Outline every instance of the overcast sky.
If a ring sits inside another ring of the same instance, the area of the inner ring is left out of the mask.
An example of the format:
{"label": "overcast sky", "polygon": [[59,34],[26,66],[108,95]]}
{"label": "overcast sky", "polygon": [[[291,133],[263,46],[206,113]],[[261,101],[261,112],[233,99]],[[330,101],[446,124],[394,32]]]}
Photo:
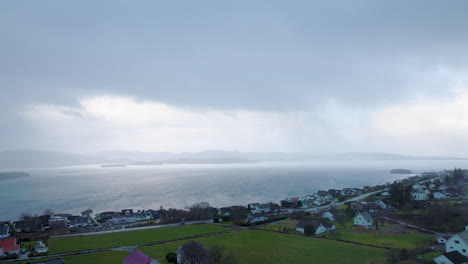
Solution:
{"label": "overcast sky", "polygon": [[174,152],[219,149],[247,151],[320,152],[389,152],[420,155],[447,155],[468,156],[468,1],[267,1],[0,1],[0,150],[23,148],[58,150],[81,153],[113,149]]}

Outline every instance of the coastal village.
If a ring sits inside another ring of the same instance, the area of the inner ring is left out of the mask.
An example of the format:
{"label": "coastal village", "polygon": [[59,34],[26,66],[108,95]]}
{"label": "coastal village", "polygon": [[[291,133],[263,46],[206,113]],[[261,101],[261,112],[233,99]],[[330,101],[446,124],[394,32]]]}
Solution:
{"label": "coastal village", "polygon": [[[385,261],[372,263],[418,263],[457,264],[468,263],[468,195],[467,190],[468,174],[466,170],[456,169],[449,171],[433,172],[410,176],[403,180],[376,186],[365,186],[361,188],[351,188],[320,190],[313,194],[286,198],[276,203],[272,202],[214,208],[207,202],[196,203],[185,209],[163,209],[136,210],[125,208],[120,210],[94,213],[92,209],[86,209],[78,215],[58,213],[48,209],[42,215],[34,216],[26,214],[21,215],[19,220],[0,222],[0,262],[9,261],[24,263],[66,263],[64,259],[69,251],[61,252],[54,249],[55,241],[66,238],[93,237],[167,228],[184,228],[190,226],[214,225],[229,229],[221,232],[233,232],[247,230],[286,234],[295,237],[301,236],[316,239],[363,245],[385,250]],[[167,252],[166,259],[154,259],[135,247],[125,251],[127,255],[122,263],[210,263],[212,250],[202,243],[191,240],[179,246],[175,252]],[[78,248],[70,251],[76,254],[92,253]],[[156,244],[157,241],[142,241],[145,246]],[[115,247],[134,245],[115,244],[109,243]],[[106,247],[97,245],[96,250]],[[200,262],[189,262],[195,258]],[[196,241],[196,235],[191,238]]]}

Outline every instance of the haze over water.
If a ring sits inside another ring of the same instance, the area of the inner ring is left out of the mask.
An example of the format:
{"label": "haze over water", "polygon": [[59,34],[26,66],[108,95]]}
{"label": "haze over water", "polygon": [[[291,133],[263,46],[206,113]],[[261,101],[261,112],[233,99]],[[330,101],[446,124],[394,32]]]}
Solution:
{"label": "haze over water", "polygon": [[96,165],[67,167],[44,169],[33,169],[21,170],[31,174],[31,177],[0,181],[0,220],[15,219],[22,213],[39,214],[44,210],[49,208],[62,213],[78,213],[89,207],[98,212],[109,210],[120,210],[126,208],[140,209],[183,208],[196,202],[205,201],[216,207],[235,205],[243,205],[256,202],[277,202],[287,197],[308,195],[323,189],[353,187],[381,184],[407,177],[408,175],[389,174],[389,170],[395,168],[411,169],[415,173],[434,170],[451,169],[455,167],[468,168],[468,160],[419,160],[417,161],[379,161],[299,162],[269,162],[242,164],[134,166],[120,168],[102,168]]}

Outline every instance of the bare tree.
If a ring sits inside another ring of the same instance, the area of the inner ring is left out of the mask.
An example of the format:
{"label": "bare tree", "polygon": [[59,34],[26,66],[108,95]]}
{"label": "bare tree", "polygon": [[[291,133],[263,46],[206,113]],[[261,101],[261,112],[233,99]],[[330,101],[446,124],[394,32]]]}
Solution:
{"label": "bare tree", "polygon": [[47,209],[43,211],[43,215],[45,215],[52,216],[54,213],[55,212],[51,209]]}

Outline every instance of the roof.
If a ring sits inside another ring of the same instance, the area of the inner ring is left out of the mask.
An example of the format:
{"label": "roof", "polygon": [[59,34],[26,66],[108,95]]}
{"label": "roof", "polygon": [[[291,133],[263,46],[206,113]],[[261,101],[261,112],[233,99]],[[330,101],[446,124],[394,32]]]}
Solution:
{"label": "roof", "polygon": [[10,225],[6,224],[2,226],[0,226],[0,235],[8,235],[9,233],[9,226]]}
{"label": "roof", "polygon": [[363,218],[369,222],[373,221],[372,220],[372,218],[369,213],[365,212],[359,212],[356,216],[356,217],[360,214]]}
{"label": "roof", "polygon": [[61,258],[54,258],[56,259],[52,259],[44,261],[34,262],[29,262],[32,264],[65,264],[64,260]]}
{"label": "roof", "polygon": [[326,228],[330,228],[334,226],[334,224],[325,222],[326,223],[321,224]]}
{"label": "roof", "polygon": [[42,230],[43,226],[40,222],[36,221],[18,221],[16,222],[15,223],[15,229],[19,229],[18,228],[22,229],[23,232],[33,232],[37,231]]}
{"label": "roof", "polygon": [[146,255],[140,251],[135,249],[123,262],[125,264],[158,264],[160,263],[156,261],[150,257]]}
{"label": "roof", "polygon": [[468,244],[468,231],[465,231],[458,233],[451,237],[457,236],[461,238],[463,240]]}
{"label": "roof", "polygon": [[20,246],[16,244],[16,238],[6,238],[0,240],[0,248],[4,249],[3,250],[3,252],[7,253],[13,250],[19,250],[20,248]]}
{"label": "roof", "polygon": [[454,250],[456,251],[448,252],[450,253],[445,253],[444,256],[449,259],[452,263],[457,264],[459,264],[466,263],[467,259],[467,257],[463,255],[458,251]]}
{"label": "roof", "polygon": [[321,224],[321,223],[317,221],[310,221],[306,220],[302,220],[300,221],[296,224],[297,229],[298,228],[305,228],[306,225],[312,225],[316,230]]}

